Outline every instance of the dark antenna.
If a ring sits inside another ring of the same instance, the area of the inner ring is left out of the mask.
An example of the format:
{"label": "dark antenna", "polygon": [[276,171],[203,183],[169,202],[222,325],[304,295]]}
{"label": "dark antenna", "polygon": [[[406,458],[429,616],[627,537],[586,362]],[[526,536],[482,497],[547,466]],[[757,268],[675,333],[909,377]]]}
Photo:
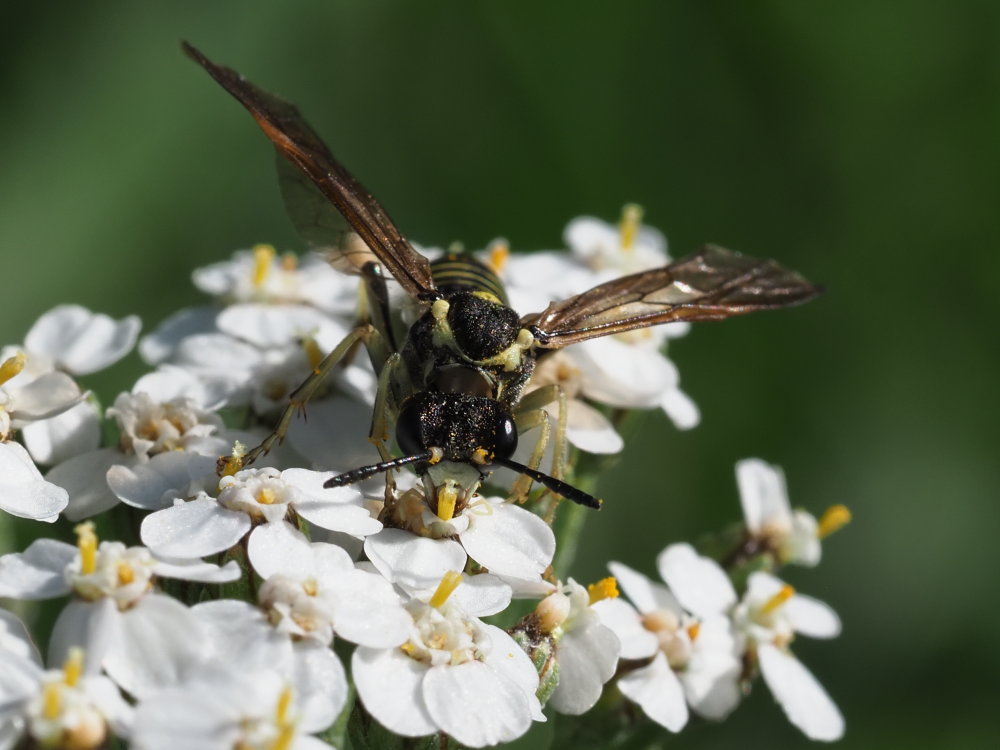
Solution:
{"label": "dark antenna", "polygon": [[324,482],[324,488],[329,488],[350,485],[368,478],[376,474],[420,461],[427,461],[432,457],[430,452],[392,459],[375,464],[358,468],[335,476]]}
{"label": "dark antenna", "polygon": [[559,495],[580,505],[596,509],[600,509],[603,501],[567,483],[507,458],[495,457],[493,463],[500,465],[527,476]]}

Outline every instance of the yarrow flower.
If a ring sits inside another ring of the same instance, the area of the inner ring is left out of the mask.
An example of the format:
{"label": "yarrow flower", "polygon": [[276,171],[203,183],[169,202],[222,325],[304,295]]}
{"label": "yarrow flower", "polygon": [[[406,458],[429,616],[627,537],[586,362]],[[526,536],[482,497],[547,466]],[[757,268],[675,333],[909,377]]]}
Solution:
{"label": "yarrow flower", "polygon": [[794,589],[768,573],[756,572],[749,577],[747,593],[733,613],[734,626],[746,641],[749,652],[755,656],[765,682],[785,712],[789,720],[811,739],[829,741],[840,739],[844,730],[844,719],[834,703],[809,670],[798,661],[789,648],[796,634],[819,638],[832,638],[839,634],[841,627],[839,618],[829,606],[813,598],[796,593]]}
{"label": "yarrow flower", "polygon": [[538,675],[527,656],[505,631],[481,621],[449,600],[463,578],[454,571],[444,577],[435,592],[426,600],[414,598],[405,605],[413,621],[409,638],[400,648],[384,649],[359,646],[352,659],[352,670],[360,698],[369,712],[388,729],[407,738],[443,731],[469,747],[482,747],[516,739],[527,731],[533,721],[545,721],[536,695]]}
{"label": "yarrow flower", "polygon": [[737,462],[736,472],[745,521],[753,547],[773,554],[779,564],[818,565],[821,555],[821,540],[850,521],[850,513],[844,505],[831,506],[819,520],[805,510],[791,510],[783,472],[779,468],[754,457]]}
{"label": "yarrow flower", "polygon": [[736,707],[740,696],[738,681],[742,667],[737,641],[728,617],[728,611],[736,602],[736,594],[725,572],[713,561],[697,554],[688,544],[668,546],[657,558],[657,567],[667,586],[654,582],[621,563],[610,563],[609,567],[633,605],[616,598],[598,602],[595,606],[603,621],[622,641],[622,659],[649,660],[646,664],[624,675],[616,683],[624,695],[639,704],[648,716],[671,731],[680,731],[689,720],[688,706],[705,718],[721,720]]}

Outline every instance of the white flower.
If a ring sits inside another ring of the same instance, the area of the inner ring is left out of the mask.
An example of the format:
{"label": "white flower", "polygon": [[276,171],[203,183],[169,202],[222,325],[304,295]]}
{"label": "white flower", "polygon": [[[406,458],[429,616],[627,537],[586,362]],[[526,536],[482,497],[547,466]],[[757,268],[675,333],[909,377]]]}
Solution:
{"label": "white flower", "polygon": [[378,532],[382,525],[369,514],[360,491],[352,487],[323,488],[323,483],[330,474],[291,468],[282,472],[272,468],[244,470],[219,480],[217,500],[203,493],[191,501],[177,500],[174,505],[150,514],[142,521],[141,534],[142,541],[157,554],[176,559],[199,558],[231,548],[258,524],[282,523],[290,511],[318,527],[361,537]]}
{"label": "white flower", "polygon": [[218,665],[214,670],[201,670],[182,683],[147,695],[137,706],[131,746],[137,750],[174,750],[178,748],[196,748],[203,750],[242,748],[249,750],[319,750],[330,746],[311,735],[327,728],[338,715],[331,708],[337,699],[319,674],[305,675],[284,675],[274,670],[257,670]]}
{"label": "white flower", "polygon": [[665,549],[658,557],[657,566],[668,588],[619,563],[611,563],[609,567],[635,608],[618,599],[606,599],[593,606],[622,642],[622,659],[653,659],[648,664],[625,675],[617,681],[622,693],[640,705],[649,717],[675,733],[683,728],[688,720],[687,705],[706,718],[720,720],[734,709],[739,699],[738,679],[741,670],[736,641],[726,614],[736,601],[736,594],[722,569],[713,561],[698,555],[688,544],[675,544]]}
{"label": "white flower", "polygon": [[352,670],[358,693],[369,713],[390,730],[407,738],[443,731],[469,747],[481,747],[510,741],[526,733],[533,720],[544,721],[536,695],[539,677],[526,655],[507,633],[464,612],[449,597],[463,579],[458,573],[448,574],[428,601],[413,598],[406,606],[413,620],[409,639],[401,648],[377,649],[361,646],[353,653]]}
{"label": "white flower", "polygon": [[0,679],[0,704],[4,705],[0,718],[0,739],[5,747],[11,747],[26,732],[40,747],[62,747],[89,750],[104,746],[110,728],[117,737],[127,740],[133,712],[113,683],[104,676],[84,673],[84,651],[74,648],[61,669],[44,670],[35,661],[21,657],[15,653],[0,650],[0,673],[6,676]]}
{"label": "white flower", "polygon": [[70,500],[66,515],[73,521],[97,514],[116,505],[120,499],[137,507],[165,507],[164,497],[168,487],[161,488],[153,506],[129,497],[134,493],[135,475],[178,478],[183,473],[184,481],[170,486],[176,493],[187,488],[195,477],[213,472],[216,457],[230,448],[229,435],[219,432],[224,425],[219,417],[187,398],[177,397],[164,402],[156,401],[146,392],[121,393],[106,413],[117,420],[122,435],[115,447],[101,448],[76,455],[54,467],[47,475],[48,479],[69,491]]}
{"label": "white flower", "polygon": [[831,608],[819,600],[796,593],[793,588],[767,573],[755,572],[748,578],[748,591],[732,615],[735,626],[746,640],[749,652],[756,654],[764,680],[792,723],[811,739],[829,741],[840,739],[844,730],[844,720],[836,705],[811,673],[794,656],[788,648],[796,633],[818,638],[832,638],[839,634],[841,627],[839,619]]}
{"label": "white flower", "polygon": [[[538,580],[551,563],[555,552],[555,537],[550,527],[538,516],[501,498],[477,496],[454,516],[443,519],[428,508],[422,490],[415,489],[399,495],[392,517],[402,528],[386,529],[366,540],[366,554],[378,566],[383,560],[394,570],[413,570],[408,548],[430,549],[418,541],[425,537],[439,541],[442,548],[446,545],[459,548],[453,554],[462,556],[459,550],[494,574],[502,577],[527,581]],[[464,569],[466,563],[456,565],[448,555],[448,567],[433,570],[430,575],[435,584],[447,569]],[[382,573],[393,581],[393,574],[383,569]]]}
{"label": "white flower", "polygon": [[548,702],[557,712],[578,716],[589,710],[599,700],[604,685],[615,673],[621,648],[620,641],[613,631],[602,623],[592,604],[618,595],[613,578],[608,578],[590,587],[590,592],[571,578],[568,583],[552,587],[552,592],[538,604],[529,621],[543,635],[552,640],[555,662],[558,666],[557,683]]}
{"label": "white flower", "polygon": [[760,459],[750,458],[736,463],[736,475],[747,529],[757,548],[774,554],[779,564],[795,563],[808,566],[818,565],[821,555],[821,540],[838,529],[850,520],[850,513],[844,505],[836,505],[828,509],[820,520],[804,510],[791,510],[784,475],[779,467],[770,465]]}
{"label": "white flower", "polygon": [[[18,379],[17,385],[38,392],[45,383],[50,406],[46,417],[36,414],[23,430],[25,444],[35,460],[44,464],[55,464],[85,451],[96,449],[100,439],[98,414],[93,405],[80,402],[84,396],[69,375],[88,375],[108,367],[129,353],[134,346],[141,324],[137,316],[130,316],[118,321],[76,305],[61,305],[42,315],[27,333],[24,348],[28,361],[26,370]],[[73,407],[67,410],[56,406],[60,401]],[[9,347],[1,357],[6,360],[13,352]]]}
{"label": "white flower", "polygon": [[44,479],[25,449],[20,444],[13,442],[0,442],[0,509],[13,515],[53,523],[68,504],[69,498],[66,490]]}
{"label": "white flower", "polygon": [[611,269],[618,275],[626,275],[666,265],[669,261],[666,239],[662,232],[650,226],[641,224],[642,208],[634,204],[624,206],[619,225],[613,225],[595,217],[581,216],[570,221],[564,231],[564,242],[576,258],[595,271]]}
{"label": "white flower", "polygon": [[155,559],[142,547],[127,548],[119,542],[98,542],[91,523],[78,526],[79,547],[48,539],[35,540],[24,552],[0,556],[0,597],[37,600],[74,593],[74,597],[57,618],[50,641],[48,659],[50,663],[62,663],[72,647],[83,647],[94,664],[101,664],[114,681],[134,696],[177,679],[186,667],[198,661],[201,637],[198,623],[182,604],[151,589],[154,575],[203,582],[224,582],[238,579],[241,570],[233,561],[223,567],[201,562],[175,563]]}
{"label": "white flower", "polygon": [[250,539],[248,553],[251,564],[264,581],[259,591],[260,605],[275,628],[301,639],[310,638],[323,645],[330,645],[334,634],[356,643],[377,648],[397,647],[408,638],[411,622],[391,584],[379,575],[357,568],[344,550],[332,544],[308,541],[299,531],[284,523],[263,525]]}
{"label": "white flower", "polygon": [[69,375],[43,368],[38,370],[29,369],[29,364],[34,364],[24,352],[7,348],[0,357],[0,439],[8,441],[14,431],[63,413],[80,403],[87,396]]}

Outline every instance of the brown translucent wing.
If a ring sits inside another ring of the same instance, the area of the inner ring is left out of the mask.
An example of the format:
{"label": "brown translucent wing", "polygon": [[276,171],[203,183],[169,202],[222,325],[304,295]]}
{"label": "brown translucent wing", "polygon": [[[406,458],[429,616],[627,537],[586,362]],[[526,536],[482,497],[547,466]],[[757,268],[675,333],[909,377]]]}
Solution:
{"label": "brown translucent wing", "polygon": [[532,326],[540,348],[553,349],[597,337],[679,320],[711,320],[802,303],[817,295],[821,291],[796,272],[784,268],[774,261],[756,259],[716,246],[707,246],[698,252],[667,266],[615,279],[576,296],[550,304],[543,312],[522,317],[521,325]]}
{"label": "brown translucent wing", "polygon": [[181,42],[184,52],[207,71],[214,79],[247,109],[279,152],[300,170],[337,209],[392,276],[414,297],[426,297],[435,295],[429,261],[414,249],[400,233],[388,215],[372,196],[332,155],[327,147],[305,121],[294,105],[258,88],[233,70],[215,64],[187,42]]}

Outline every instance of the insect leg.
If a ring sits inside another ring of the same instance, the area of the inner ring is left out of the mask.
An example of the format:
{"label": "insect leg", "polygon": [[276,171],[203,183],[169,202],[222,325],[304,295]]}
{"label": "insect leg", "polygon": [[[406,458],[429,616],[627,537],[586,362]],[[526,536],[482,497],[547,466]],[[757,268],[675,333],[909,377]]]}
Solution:
{"label": "insect leg", "polygon": [[246,468],[261,456],[267,454],[275,445],[284,439],[291,421],[296,412],[302,411],[308,401],[320,386],[333,368],[359,343],[365,343],[378,333],[371,325],[365,324],[355,328],[315,367],[310,375],[293,391],[272,432],[258,445],[246,453],[240,461],[239,468]]}
{"label": "insect leg", "polygon": [[[553,459],[550,475],[558,479],[562,479],[566,465],[567,442],[566,437],[567,415],[567,399],[564,389],[556,383],[541,387],[527,394],[518,405],[517,416],[518,425],[529,427],[539,425],[542,431],[527,465],[533,469],[538,470],[551,433],[548,411],[544,407],[554,402],[558,403],[553,450]],[[530,490],[531,481],[529,477],[523,476],[515,483],[512,493],[520,503]]]}

